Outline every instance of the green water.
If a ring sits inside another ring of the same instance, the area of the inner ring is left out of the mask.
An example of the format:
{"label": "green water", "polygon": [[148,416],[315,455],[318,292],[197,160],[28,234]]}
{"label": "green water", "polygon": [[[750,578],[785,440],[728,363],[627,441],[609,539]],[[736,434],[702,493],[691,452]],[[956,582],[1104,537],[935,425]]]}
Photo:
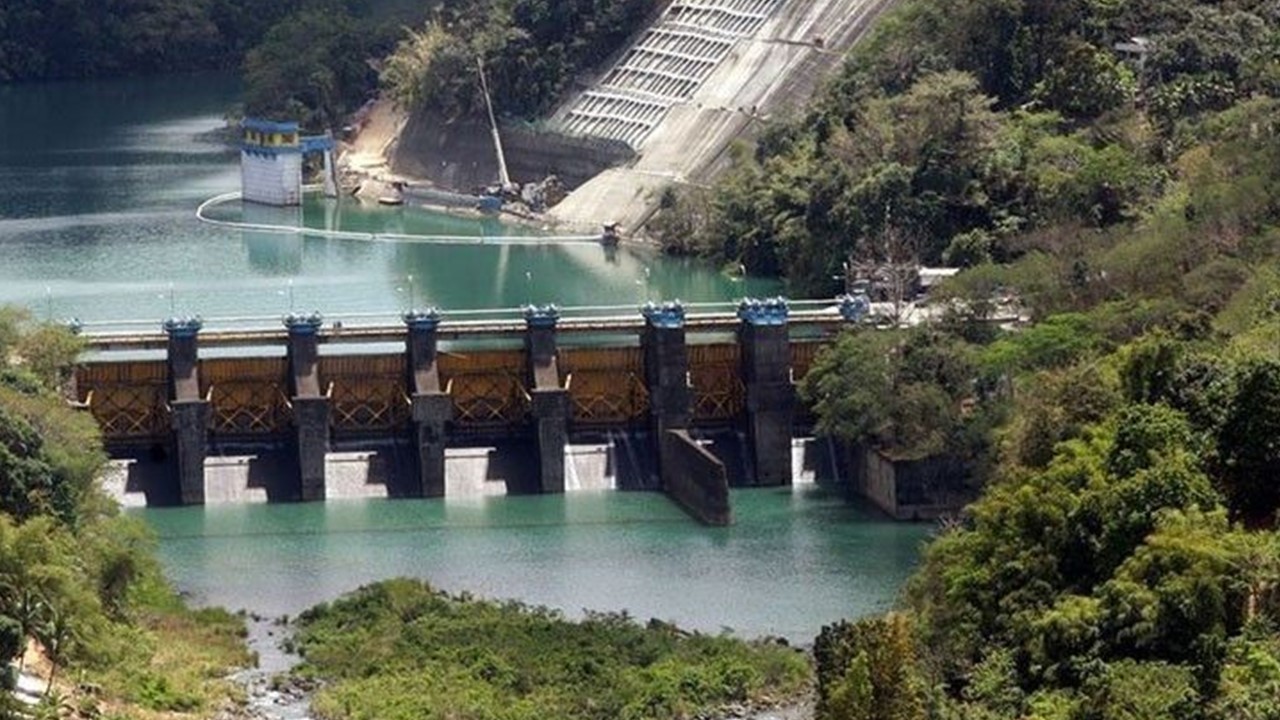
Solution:
{"label": "green water", "polygon": [[[646,299],[720,300],[777,291],[775,284],[754,280],[739,283],[707,266],[634,251],[609,252],[596,245],[541,247],[498,245],[458,247],[246,232],[199,223],[193,212],[204,199],[239,189],[239,151],[210,134],[224,126],[223,114],[237,101],[237,82],[221,75],[0,87],[0,303],[17,303],[54,318],[79,317],[83,321],[159,320],[176,312],[216,317],[284,314],[290,307],[327,313],[386,312],[430,304],[446,308],[512,307],[532,302],[566,305],[637,304]],[[301,222],[310,227],[380,232],[487,236],[534,233],[537,229],[441,215],[414,208],[359,207],[352,199],[339,204],[314,198],[303,207]],[[294,213],[263,208],[249,220],[295,222]],[[240,215],[238,206],[213,213]]]}
{"label": "green water", "polygon": [[656,617],[713,633],[727,626],[746,636],[780,635],[798,642],[809,642],[824,622],[888,609],[916,561],[927,527],[886,522],[813,485],[793,489],[734,490],[735,526],[710,529],[694,523],[662,495],[610,491],[466,500],[370,500],[288,505],[232,505],[195,508],[134,510],[161,534],[161,555],[175,582],[198,601],[247,608],[265,615],[291,614],[364,583],[391,576],[423,577],[441,588],[558,607],[572,615],[584,610],[626,610],[640,619]]}
{"label": "green water", "polygon": [[[198,223],[193,211],[204,199],[239,188],[238,151],[208,136],[237,97],[236,83],[224,77],[198,77],[0,87],[0,303],[21,303],[43,316],[91,321],[159,320],[175,311],[215,316],[281,314],[294,305],[327,313],[393,311],[411,304],[454,308],[499,307],[554,301],[564,305],[638,303],[644,299],[718,300],[776,291],[768,282],[736,283],[705,266],[627,252],[608,254],[601,247],[431,246],[241,232]],[[368,581],[401,574],[424,577],[444,588],[555,606],[573,615],[582,609],[623,610],[713,632],[726,625],[748,635],[776,634],[807,642],[824,622],[885,609],[913,567],[927,528],[890,524],[810,485],[792,490],[737,491],[733,498],[738,524],[728,529],[708,529],[695,524],[660,494],[582,492],[564,496],[408,501],[343,501],[298,505],[231,505],[202,508],[131,510],[158,531],[163,562],[177,586],[197,600],[271,615],[290,614]],[[337,205],[312,199],[302,211],[306,225],[363,231],[486,235],[535,231],[414,211]],[[255,221],[282,220],[265,210]]]}

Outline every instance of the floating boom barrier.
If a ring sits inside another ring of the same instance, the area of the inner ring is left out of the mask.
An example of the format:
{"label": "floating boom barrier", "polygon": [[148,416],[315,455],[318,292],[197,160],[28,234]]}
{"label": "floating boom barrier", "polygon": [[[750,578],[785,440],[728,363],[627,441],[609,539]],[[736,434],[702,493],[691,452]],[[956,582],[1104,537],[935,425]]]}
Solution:
{"label": "floating boom barrier", "polygon": [[195,213],[197,220],[209,225],[244,231],[261,232],[294,235],[305,235],[370,242],[432,244],[447,245],[486,245],[509,244],[532,245],[572,245],[601,244],[601,235],[529,236],[482,236],[387,233],[372,233],[247,222],[216,219],[208,216],[207,211],[216,206],[242,199],[242,193],[238,191],[215,196],[201,203]]}

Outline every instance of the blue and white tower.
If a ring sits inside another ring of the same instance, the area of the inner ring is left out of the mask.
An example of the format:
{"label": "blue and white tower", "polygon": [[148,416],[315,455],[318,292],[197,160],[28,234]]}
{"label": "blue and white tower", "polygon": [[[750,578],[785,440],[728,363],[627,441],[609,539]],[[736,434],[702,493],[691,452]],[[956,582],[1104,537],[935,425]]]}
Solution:
{"label": "blue and white tower", "polygon": [[297,206],[301,204],[302,190],[302,167],[303,147],[297,122],[278,122],[246,117],[242,122],[241,168],[242,172],[242,197],[245,201],[276,206]]}

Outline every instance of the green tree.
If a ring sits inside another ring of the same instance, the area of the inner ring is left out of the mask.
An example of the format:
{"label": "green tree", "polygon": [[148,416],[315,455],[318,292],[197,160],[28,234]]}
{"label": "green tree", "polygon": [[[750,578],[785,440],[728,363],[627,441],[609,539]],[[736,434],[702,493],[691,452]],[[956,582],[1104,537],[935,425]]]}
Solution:
{"label": "green tree", "polygon": [[925,716],[924,690],[918,668],[910,620],[903,615],[891,614],[883,618],[864,620],[853,623],[843,622],[824,627],[815,643],[814,653],[817,664],[818,690],[816,717],[820,720],[922,720]]}
{"label": "green tree", "polygon": [[839,337],[833,345],[819,353],[812,368],[803,381],[800,390],[802,396],[813,408],[818,418],[818,430],[825,434],[856,442],[880,438],[889,419],[887,411],[893,391],[894,369],[890,351],[884,337],[871,332],[846,332]]}
{"label": "green tree", "polygon": [[1120,107],[1134,99],[1137,83],[1132,71],[1124,65],[1108,50],[1103,50],[1083,41],[1075,40],[1051,62],[1034,92],[1035,96],[1049,107],[1075,118],[1091,118]]}
{"label": "green tree", "polygon": [[1280,506],[1280,483],[1274,471],[1280,462],[1280,364],[1272,360],[1252,363],[1241,371],[1236,390],[1217,440],[1228,495],[1234,513],[1252,522],[1274,522],[1277,510]]}
{"label": "green tree", "polygon": [[[19,656],[25,648],[25,637],[22,624],[17,620],[7,615],[0,615],[0,659],[6,668],[10,660]],[[0,682],[0,688],[6,688],[3,682]],[[1,681],[8,678],[0,678]]]}
{"label": "green tree", "polygon": [[1154,533],[1118,568],[1113,578],[1100,588],[1104,625],[1115,649],[1127,654],[1164,659],[1174,663],[1207,662],[1207,670],[1216,671],[1217,658],[1231,628],[1240,622],[1242,579],[1232,574],[1237,558],[1235,548],[1223,541],[1230,530],[1224,513],[1206,514],[1193,511],[1185,513],[1171,512],[1161,518]]}
{"label": "green tree", "polygon": [[1141,662],[1127,660],[1108,665],[1089,702],[1093,713],[1101,720],[1146,720],[1157,718],[1172,720],[1198,720],[1201,716],[1195,673],[1191,668],[1160,662]]}

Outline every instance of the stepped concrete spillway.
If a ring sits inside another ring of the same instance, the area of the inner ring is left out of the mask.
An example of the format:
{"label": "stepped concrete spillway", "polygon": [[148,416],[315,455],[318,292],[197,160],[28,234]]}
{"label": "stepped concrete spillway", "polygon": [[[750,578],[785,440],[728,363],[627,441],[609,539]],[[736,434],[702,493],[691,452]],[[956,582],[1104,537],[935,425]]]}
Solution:
{"label": "stepped concrete spillway", "polygon": [[[564,133],[624,142],[638,153],[628,165],[607,170],[585,183],[549,212],[553,218],[570,227],[597,227],[601,221],[619,222],[626,231],[638,228],[655,208],[662,190],[671,184],[704,182],[727,165],[727,149],[734,139],[752,135],[765,119],[801,110],[821,81],[839,65],[847,51],[866,33],[871,21],[894,0],[676,0],[591,87],[566,103],[552,119],[552,126]],[[601,217],[602,208],[609,208],[610,217]]]}

